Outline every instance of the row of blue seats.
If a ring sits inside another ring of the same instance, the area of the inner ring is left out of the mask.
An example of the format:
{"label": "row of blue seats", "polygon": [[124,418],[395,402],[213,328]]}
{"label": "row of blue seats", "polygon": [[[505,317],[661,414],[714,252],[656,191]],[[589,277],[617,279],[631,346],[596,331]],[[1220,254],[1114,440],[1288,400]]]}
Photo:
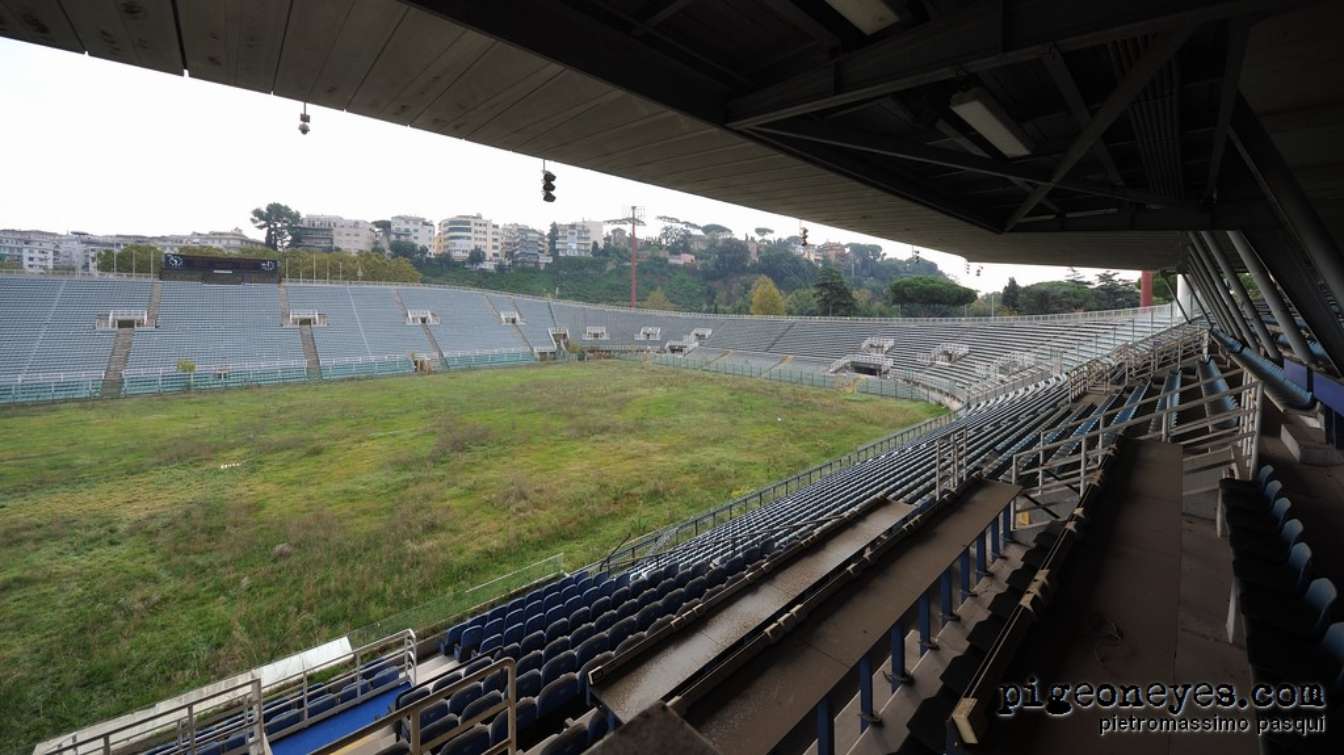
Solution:
{"label": "row of blue seats", "polygon": [[[1271,466],[1266,465],[1249,481],[1221,480],[1218,493],[1233,552],[1233,567],[1239,607],[1246,629],[1246,650],[1253,677],[1257,683],[1319,684],[1325,688],[1333,716],[1344,717],[1344,622],[1336,585],[1327,577],[1315,576],[1313,554],[1302,519],[1293,516],[1293,506]],[[1301,738],[1272,735],[1265,739],[1265,750],[1272,752],[1294,752]],[[1305,711],[1310,715],[1319,715],[1320,711]]]}

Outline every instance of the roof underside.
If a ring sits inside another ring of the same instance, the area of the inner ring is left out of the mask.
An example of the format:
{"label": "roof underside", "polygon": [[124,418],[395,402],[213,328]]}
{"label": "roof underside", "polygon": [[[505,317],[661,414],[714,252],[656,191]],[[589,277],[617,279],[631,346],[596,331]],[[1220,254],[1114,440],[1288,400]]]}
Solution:
{"label": "roof underside", "polygon": [[[889,10],[897,21],[868,35],[848,19],[824,0],[492,0],[236,0],[0,0],[0,35],[322,105],[733,203],[987,261],[1135,268],[1171,268],[1182,256],[1180,229],[1234,227],[1273,220],[1225,134],[1238,88],[1269,129],[1337,238],[1344,237],[1340,144],[1344,143],[1344,66],[1332,35],[1344,19],[1341,2],[1312,5],[1266,0],[1123,0],[1060,4],[1036,0],[865,0]],[[986,92],[1028,139],[1031,154],[1011,159],[949,107],[953,96],[972,90]]]}

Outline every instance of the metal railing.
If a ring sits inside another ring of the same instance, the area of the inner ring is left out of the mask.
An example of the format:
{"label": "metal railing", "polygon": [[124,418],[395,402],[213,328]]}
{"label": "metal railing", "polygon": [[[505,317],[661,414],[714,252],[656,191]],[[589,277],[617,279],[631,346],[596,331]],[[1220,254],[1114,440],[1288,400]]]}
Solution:
{"label": "metal railing", "polygon": [[830,475],[907,445],[956,419],[956,415],[949,413],[921,422],[860,446],[853,451],[817,465],[738,497],[694,517],[647,534],[619,547],[603,559],[587,568],[603,570],[618,570],[643,559],[654,556],[751,511],[785,497]]}
{"label": "metal railing", "polygon": [[[1113,445],[1117,436],[1130,428],[1141,429],[1133,437],[1146,440],[1153,439],[1196,448],[1206,454],[1230,449],[1240,476],[1249,477],[1257,464],[1256,441],[1263,387],[1251,374],[1235,369],[1221,377],[1242,376],[1242,384],[1226,390],[1205,393],[1202,387],[1215,383],[1214,379],[1181,386],[1176,392],[1199,386],[1202,396],[1196,400],[1179,403],[1164,402],[1165,394],[1159,394],[1127,406],[1117,406],[1087,420],[1094,428],[1049,443],[1043,430],[1036,445],[1014,454],[1009,474],[1010,481],[1016,485],[1034,475],[1032,489],[1037,496],[1068,490],[1080,495],[1097,479],[1105,452]],[[1224,398],[1233,399],[1236,408],[1229,411],[1208,411]],[[1180,414],[1202,408],[1204,417],[1180,422]],[[1142,416],[1118,422],[1114,421],[1122,411]],[[1154,410],[1149,413],[1138,408],[1154,404]],[[1156,422],[1158,430],[1151,429]]]}
{"label": "metal railing", "polygon": [[[501,753],[514,753],[518,750],[516,661],[506,656],[477,671],[467,675],[454,683],[438,688],[409,705],[398,708],[371,723],[311,751],[312,755],[326,755],[357,750],[361,742],[381,735],[398,720],[406,722],[408,734],[406,744],[410,755],[419,755],[433,751],[481,723],[492,720],[501,713],[507,712],[508,720],[507,735],[505,739],[479,752],[483,755],[497,755]],[[505,694],[500,702],[426,741],[422,739],[421,713],[460,691],[499,673],[506,673]]]}
{"label": "metal railing", "polygon": [[[199,749],[219,741],[223,742],[242,734],[256,742],[265,742],[262,684],[259,679],[253,679],[223,689],[195,700],[163,710],[149,710],[129,715],[127,722],[102,731],[93,731],[83,735],[79,732],[61,738],[55,746],[38,750],[45,755],[112,755],[134,745],[173,741],[179,743],[178,751],[194,755]],[[202,717],[216,717],[237,710],[238,723],[216,732],[201,722]]]}

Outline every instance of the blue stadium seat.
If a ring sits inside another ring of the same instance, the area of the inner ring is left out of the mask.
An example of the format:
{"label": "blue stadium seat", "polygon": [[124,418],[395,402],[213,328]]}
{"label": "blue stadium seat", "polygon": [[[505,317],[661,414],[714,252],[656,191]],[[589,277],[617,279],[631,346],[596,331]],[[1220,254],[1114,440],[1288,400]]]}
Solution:
{"label": "blue stadium seat", "polygon": [[638,629],[636,621],[633,617],[626,617],[617,622],[608,630],[608,634],[612,643],[617,646]]}
{"label": "blue stadium seat", "polygon": [[673,614],[686,602],[687,598],[685,590],[681,588],[677,588],[668,592],[662,599],[660,603],[663,609],[664,615]]}
{"label": "blue stadium seat", "polygon": [[610,661],[615,655],[614,651],[608,650],[595,656],[582,665],[577,675],[579,686],[579,694],[582,699],[587,700],[588,696],[589,674],[593,669]]}
{"label": "blue stadium seat", "polygon": [[539,670],[544,663],[545,659],[544,653],[540,648],[524,655],[518,662],[516,668],[516,674],[521,675],[532,670]]}
{"label": "blue stadium seat", "polygon": [[479,683],[475,683],[456,692],[449,699],[449,704],[450,712],[461,717],[462,711],[472,702],[480,697],[483,693],[483,686]]}
{"label": "blue stadium seat", "polygon": [[606,633],[597,633],[579,645],[574,651],[579,665],[582,666],[594,657],[610,648],[610,640]]}
{"label": "blue stadium seat", "polygon": [[540,750],[540,755],[579,755],[589,746],[588,729],[582,724],[575,724],[547,742]]}
{"label": "blue stadium seat", "polygon": [[1234,575],[1241,584],[1242,590],[1266,590],[1283,593],[1300,594],[1304,593],[1311,575],[1312,561],[1312,551],[1306,543],[1300,542],[1291,547],[1288,561],[1282,565],[1250,560],[1233,560]]}
{"label": "blue stadium seat", "polygon": [[526,620],[527,616],[526,612],[522,606],[515,608],[511,608],[509,612],[505,614],[504,621],[506,627],[510,626],[523,624]]}
{"label": "blue stadium seat", "polygon": [[539,650],[545,647],[547,639],[544,630],[537,630],[526,635],[521,642],[522,651],[526,654],[534,650]]}
{"label": "blue stadium seat", "polygon": [[595,626],[591,623],[586,623],[581,625],[573,625],[574,627],[571,631],[569,637],[572,647],[576,647],[591,637],[596,631]]}
{"label": "blue stadium seat", "polygon": [[704,593],[707,587],[707,580],[702,576],[697,576],[687,582],[684,589],[689,598],[700,598]]}
{"label": "blue stadium seat", "polygon": [[500,691],[496,690],[492,690],[473,701],[465,708],[459,718],[463,721],[469,720],[483,713],[493,707],[500,704],[504,698]]}
{"label": "blue stadium seat", "polygon": [[485,726],[480,724],[452,739],[438,755],[480,755],[490,747],[490,736],[489,729]]}
{"label": "blue stadium seat", "polygon": [[608,732],[608,724],[609,726],[607,711],[599,707],[590,718],[587,725],[588,737],[590,746],[601,740]]}
{"label": "blue stadium seat", "polygon": [[1249,624],[1247,637],[1248,651],[1252,641],[1250,635],[1253,631],[1266,629],[1303,639],[1314,640],[1323,634],[1332,617],[1338,595],[1334,584],[1327,578],[1317,578],[1311,582],[1303,597],[1272,593],[1251,592],[1242,595],[1241,609]]}
{"label": "blue stadium seat", "polygon": [[483,692],[487,694],[492,691],[505,691],[507,684],[507,670],[502,669],[482,679],[482,684]]}
{"label": "blue stadium seat", "polygon": [[[420,738],[422,743],[432,742],[440,737],[449,733],[457,727],[460,719],[456,715],[450,714],[441,717],[428,726],[421,730]],[[409,740],[409,731],[406,737]]]}
{"label": "blue stadium seat", "polygon": [[577,675],[573,674],[565,674],[545,686],[537,697],[537,719],[545,719],[564,708],[576,697],[578,689]]}
{"label": "blue stadium seat", "polygon": [[360,682],[352,682],[344,686],[339,693],[339,699],[340,703],[345,703],[354,700],[367,693],[370,689],[368,682],[358,681]]}
{"label": "blue stadium seat", "polygon": [[484,639],[481,644],[478,652],[483,656],[489,655],[494,651],[502,647],[504,643],[504,637],[500,634],[495,634]]}
{"label": "blue stadium seat", "polygon": [[309,700],[308,707],[310,716],[316,716],[324,713],[337,705],[337,696],[329,694],[325,694]]}
{"label": "blue stadium seat", "polygon": [[291,711],[275,718],[265,725],[265,731],[268,737],[274,736],[280,732],[296,725],[302,721],[303,715],[301,711]]}
{"label": "blue stadium seat", "polygon": [[549,661],[561,654],[572,649],[572,644],[567,636],[561,637],[548,644],[543,653],[545,660]]}
{"label": "blue stadium seat", "polygon": [[581,606],[568,616],[571,627],[576,627],[589,622],[594,614],[593,614],[588,606]]}
{"label": "blue stadium seat", "polygon": [[544,612],[538,612],[528,618],[524,626],[524,630],[525,636],[538,631],[544,631],[547,624]]}
{"label": "blue stadium seat", "polygon": [[525,635],[525,623],[516,623],[507,627],[503,634],[503,644],[507,645],[520,642]]}
{"label": "blue stadium seat", "polygon": [[[393,710],[407,706],[429,695],[432,688],[422,686],[410,689],[397,695],[390,709]],[[435,690],[439,689],[440,682],[436,682],[432,689]]]}
{"label": "blue stadium seat", "polygon": [[473,625],[464,630],[460,641],[455,650],[455,657],[459,660],[465,660],[471,657],[474,652],[484,638],[483,627],[480,625]]}
{"label": "blue stadium seat", "polygon": [[494,661],[490,658],[486,657],[481,657],[472,660],[463,667],[463,675],[464,677],[489,666]]}
{"label": "blue stadium seat", "polygon": [[[622,586],[615,589],[609,596],[611,600],[613,607],[619,608],[630,600],[631,592],[629,587]],[[616,583],[607,583],[611,585]]]}
{"label": "blue stadium seat", "polygon": [[549,624],[546,630],[546,635],[548,642],[552,642],[559,638],[567,636],[570,630],[569,620],[565,618],[561,618]]}
{"label": "blue stadium seat", "polygon": [[646,634],[642,631],[636,631],[625,638],[616,648],[615,652],[619,654],[623,653],[643,641]]}
{"label": "blue stadium seat", "polygon": [[600,632],[610,629],[619,619],[618,614],[613,610],[609,610],[597,616],[599,617],[593,622],[596,630]]}
{"label": "blue stadium seat", "polygon": [[590,605],[590,615],[594,617],[600,617],[611,608],[612,604],[611,598],[606,596],[602,596],[595,599]]}
{"label": "blue stadium seat", "polygon": [[577,672],[578,668],[577,656],[573,650],[566,650],[547,661],[543,666],[542,671],[543,686],[549,683],[564,674]]}
{"label": "blue stadium seat", "polygon": [[548,612],[553,609],[562,605],[563,601],[558,592],[552,592],[546,596],[543,602],[544,609]]}
{"label": "blue stadium seat", "polygon": [[570,616],[581,607],[588,605],[580,595],[574,595],[566,600],[562,607],[564,610],[564,616]]}
{"label": "blue stadium seat", "polygon": [[515,660],[522,656],[521,644],[519,642],[515,642],[502,647],[497,655],[497,658],[509,657]]}
{"label": "blue stadium seat", "polygon": [[637,629],[643,631],[653,624],[662,614],[661,607],[657,604],[652,603],[640,609],[636,616],[636,625]]}
{"label": "blue stadium seat", "polygon": [[524,697],[534,697],[539,694],[543,686],[541,669],[532,669],[519,675],[516,680],[517,694],[520,699]]}

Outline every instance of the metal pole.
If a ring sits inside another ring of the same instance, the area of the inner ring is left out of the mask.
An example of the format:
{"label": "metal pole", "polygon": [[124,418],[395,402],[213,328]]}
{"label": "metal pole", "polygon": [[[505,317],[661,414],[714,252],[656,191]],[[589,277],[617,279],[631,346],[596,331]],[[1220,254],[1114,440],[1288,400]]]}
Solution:
{"label": "metal pole", "polygon": [[1268,199],[1300,242],[1313,267],[1317,270],[1336,301],[1344,301],[1344,257],[1334,239],[1261,122],[1242,97],[1238,96],[1233,112],[1230,136]]}
{"label": "metal pole", "polygon": [[1314,361],[1307,343],[1298,327],[1295,319],[1280,295],[1277,285],[1270,277],[1246,236],[1239,230],[1226,231],[1228,237],[1259,290],[1294,353],[1300,361],[1307,365],[1312,365]]}
{"label": "metal pole", "polygon": [[1238,334],[1243,343],[1255,343],[1255,337],[1241,315],[1240,311],[1231,298],[1226,282],[1222,280],[1214,265],[1210,262],[1198,236],[1192,232],[1188,234],[1190,240],[1192,257],[1200,267],[1206,280],[1213,289],[1212,297],[1220,304],[1233,334]]}
{"label": "metal pole", "polygon": [[1266,356],[1278,362],[1282,362],[1282,355],[1250,298],[1242,282],[1230,265],[1211,233],[1207,231],[1200,231],[1199,235],[1203,242],[1208,253],[1229,283],[1234,298],[1238,299],[1254,332],[1264,347]]}

